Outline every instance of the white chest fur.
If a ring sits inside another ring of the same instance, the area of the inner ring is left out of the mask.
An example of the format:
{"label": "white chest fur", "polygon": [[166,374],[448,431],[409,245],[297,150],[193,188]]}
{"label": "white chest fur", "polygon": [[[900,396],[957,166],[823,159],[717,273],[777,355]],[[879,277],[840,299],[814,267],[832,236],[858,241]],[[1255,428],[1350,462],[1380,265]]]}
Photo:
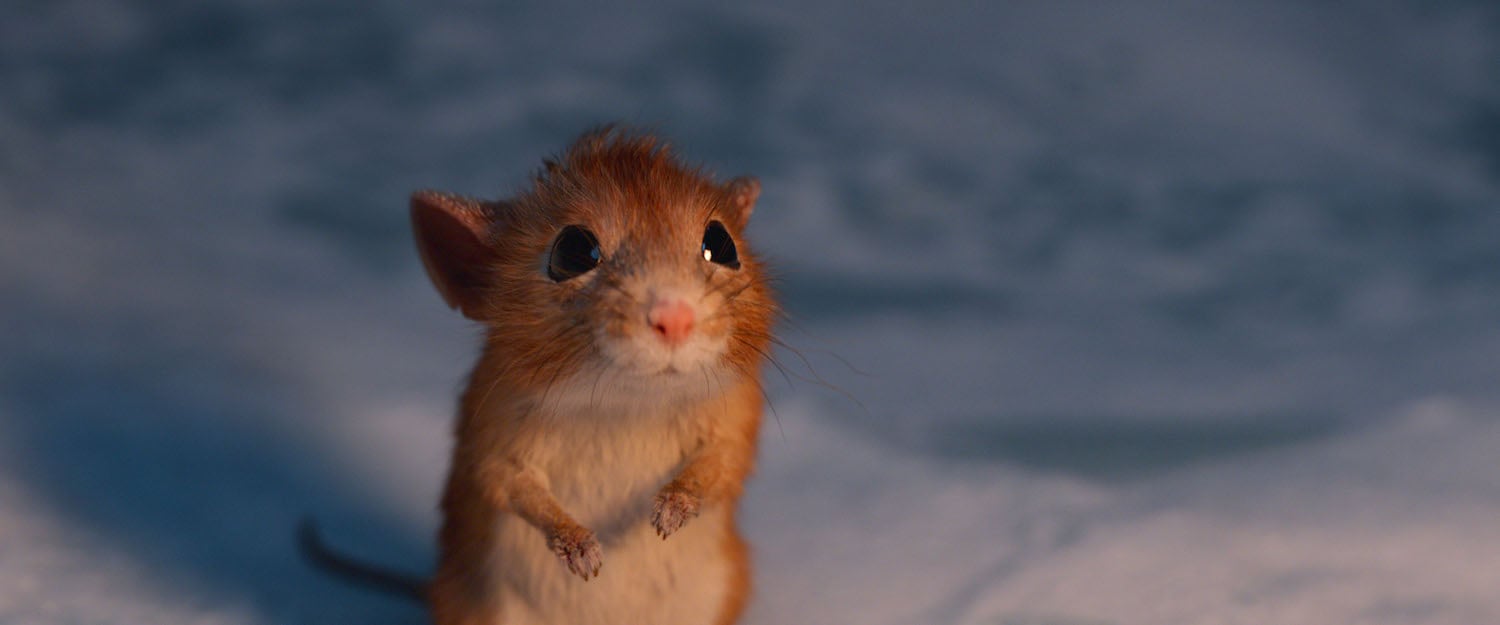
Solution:
{"label": "white chest fur", "polygon": [[551,492],[561,506],[581,524],[594,531],[602,547],[604,564],[599,576],[587,582],[571,574],[547,548],[542,533],[514,516],[504,514],[497,524],[496,548],[490,563],[501,610],[497,623],[508,625],[541,624],[611,625],[616,624],[709,625],[716,617],[731,578],[723,547],[729,527],[724,509],[709,507],[666,541],[657,536],[649,521],[654,495],[676,474],[690,450],[691,435],[679,420],[662,417],[624,416],[611,420],[596,414],[581,419],[561,419],[538,440],[528,461],[546,476]]}

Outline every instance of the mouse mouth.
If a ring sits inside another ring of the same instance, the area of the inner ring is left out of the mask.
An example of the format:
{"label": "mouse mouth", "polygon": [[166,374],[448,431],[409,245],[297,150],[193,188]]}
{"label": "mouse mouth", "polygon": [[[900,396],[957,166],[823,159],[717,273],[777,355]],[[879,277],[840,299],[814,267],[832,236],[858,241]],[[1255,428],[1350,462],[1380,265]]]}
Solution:
{"label": "mouse mouth", "polygon": [[698,335],[677,346],[666,346],[653,336],[640,333],[622,336],[611,336],[601,331],[599,337],[599,353],[605,365],[620,373],[643,378],[676,378],[689,375],[697,375],[702,368],[718,369],[727,341],[717,337]]}

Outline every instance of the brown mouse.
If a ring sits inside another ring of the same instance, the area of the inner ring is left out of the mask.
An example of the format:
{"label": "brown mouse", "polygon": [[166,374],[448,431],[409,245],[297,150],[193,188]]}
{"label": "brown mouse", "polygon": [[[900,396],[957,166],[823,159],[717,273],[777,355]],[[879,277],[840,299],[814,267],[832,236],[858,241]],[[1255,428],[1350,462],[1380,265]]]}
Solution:
{"label": "brown mouse", "polygon": [[439,566],[425,593],[436,624],[706,625],[736,622],[747,601],[751,574],[746,545],[735,524],[737,502],[753,465],[763,402],[760,376],[777,310],[762,267],[743,237],[761,186],[751,177],[721,183],[680,161],[666,144],[650,135],[608,128],[585,135],[536,175],[529,189],[508,200],[482,201],[429,190],[412,195],[411,216],[423,265],[445,301],[484,328],[481,354],[461,398],[451,467],[442,503]]}

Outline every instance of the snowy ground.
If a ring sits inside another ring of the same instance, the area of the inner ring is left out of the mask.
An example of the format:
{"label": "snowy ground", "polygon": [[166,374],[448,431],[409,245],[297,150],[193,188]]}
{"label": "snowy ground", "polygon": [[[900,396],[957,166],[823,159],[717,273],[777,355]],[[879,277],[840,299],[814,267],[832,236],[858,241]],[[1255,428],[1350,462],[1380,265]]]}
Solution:
{"label": "snowy ground", "polygon": [[454,392],[473,352],[474,333],[427,286],[407,237],[405,194],[423,186],[497,197],[586,126],[618,119],[654,125],[722,174],[758,173],[766,187],[752,235],[784,275],[781,287],[796,324],[782,333],[838,392],[822,387],[795,353],[779,354],[793,380],[776,382],[759,473],[744,507],[758,562],[758,592],[748,623],[993,624],[1500,623],[1500,181],[1500,11],[1485,2],[1376,2],[1337,7],[1288,2],[915,4],[880,8],[802,2],[734,8],[662,3],[613,12],[292,1],[277,2],[50,2],[0,8],[0,623],[422,623],[421,610],[321,579],[295,559],[290,531],[304,512],[318,516],[336,544],[416,572],[426,569]]}

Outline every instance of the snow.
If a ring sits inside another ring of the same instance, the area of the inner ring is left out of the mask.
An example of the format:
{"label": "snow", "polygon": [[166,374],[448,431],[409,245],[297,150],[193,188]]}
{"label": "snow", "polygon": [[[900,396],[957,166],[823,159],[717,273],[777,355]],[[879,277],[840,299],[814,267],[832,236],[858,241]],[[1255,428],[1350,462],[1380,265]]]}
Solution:
{"label": "snow", "polygon": [[756,550],[758,591],[746,623],[983,624],[1500,623],[1500,394],[1500,135],[1500,13],[1487,2],[1379,2],[1337,7],[1285,2],[915,4],[885,7],[809,1],[737,7],[651,2],[620,10],[309,2],[131,3],[76,0],[0,9],[0,427],[0,623],[208,623],[423,622],[421,609],[325,580],[296,559],[291,531],[304,514],[318,518],[334,545],[405,570],[427,571],[454,396],[475,350],[475,334],[426,284],[406,231],[405,195],[421,187],[498,197],[585,127],[618,119],[654,126],[722,175],[759,174],[764,190],[750,234],[776,266],[791,319],[771,380],[774,406],[743,515]]}
{"label": "snow", "polygon": [[180,586],[141,565],[124,552],[73,526],[62,516],[47,510],[44,501],[29,495],[8,476],[0,486],[0,504],[6,511],[0,526],[0,572],[6,581],[0,585],[0,621],[17,624],[135,622],[225,624],[254,623],[245,609],[230,602],[209,604],[191,595],[185,595]]}
{"label": "snow", "polygon": [[[1491,462],[1500,431],[1491,406],[1483,411],[1443,400],[1414,404],[1367,430],[1112,485],[998,471],[989,466],[946,467],[866,447],[849,450],[846,436],[834,431],[798,432],[794,444],[769,441],[768,474],[750,500],[752,527],[762,531],[762,565],[776,572],[765,577],[758,622],[963,623],[1482,623],[1500,618],[1492,590],[1500,574],[1497,487]],[[787,509],[807,518],[837,517],[840,523],[811,523],[785,515]],[[792,494],[776,491],[774,483],[804,483]]]}

